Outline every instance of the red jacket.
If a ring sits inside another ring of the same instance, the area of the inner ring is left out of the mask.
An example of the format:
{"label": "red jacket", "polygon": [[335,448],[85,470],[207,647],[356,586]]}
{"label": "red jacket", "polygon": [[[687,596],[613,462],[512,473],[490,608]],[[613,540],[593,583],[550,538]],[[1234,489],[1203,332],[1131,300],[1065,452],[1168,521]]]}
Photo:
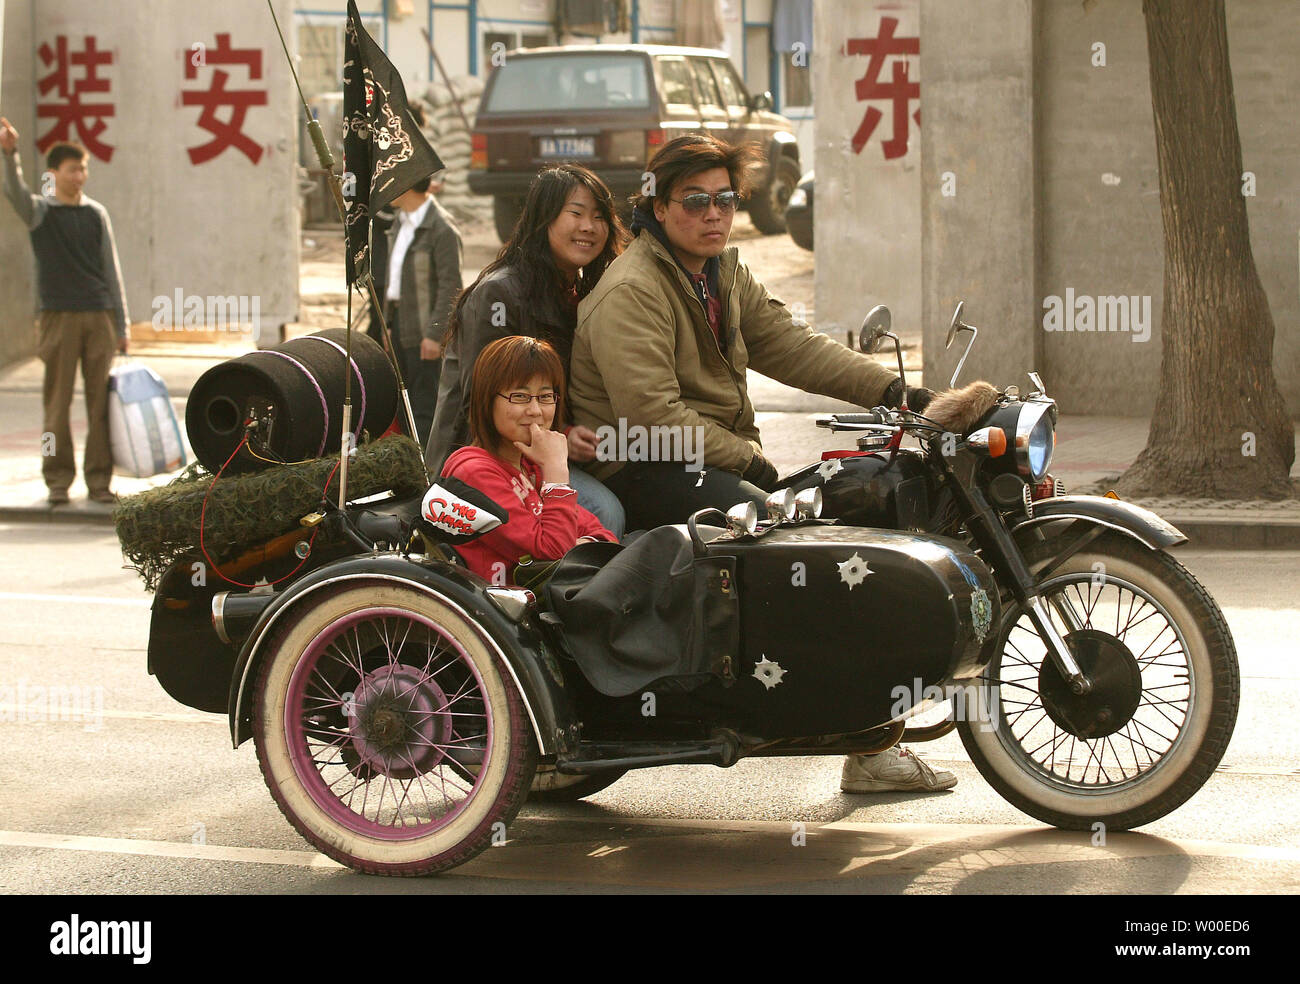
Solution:
{"label": "red jacket", "polygon": [[443,475],[456,477],[475,487],[508,511],[508,519],[504,524],[467,544],[455,546],[470,570],[496,585],[511,584],[514,567],[525,553],[537,560],[558,560],[584,536],[615,542],[615,536],[601,525],[594,515],[577,504],[575,491],[566,486],[543,487],[540,467],[525,457],[519,470],[485,449],[470,446],[458,449],[447,460],[442,470]]}

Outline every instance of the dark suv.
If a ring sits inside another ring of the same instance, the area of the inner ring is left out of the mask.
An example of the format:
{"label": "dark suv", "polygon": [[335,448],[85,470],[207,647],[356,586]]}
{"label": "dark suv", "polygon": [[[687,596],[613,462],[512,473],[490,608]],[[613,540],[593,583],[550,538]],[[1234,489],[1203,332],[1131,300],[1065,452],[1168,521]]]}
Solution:
{"label": "dark suv", "polygon": [[750,141],[760,145],[765,163],[747,205],[756,228],[769,235],[785,231],[785,207],[802,173],[792,123],[771,111],[770,93],[750,95],[724,52],[690,47],[600,44],[511,51],[485,86],[472,138],[469,184],[473,193],[493,196],[496,230],[503,241],[507,239],[521,210],[524,193],[541,166],[567,161],[585,164],[605,179],[623,210],[628,197],[640,191],[646,161],[664,142],[689,132],[707,133],[732,143]]}

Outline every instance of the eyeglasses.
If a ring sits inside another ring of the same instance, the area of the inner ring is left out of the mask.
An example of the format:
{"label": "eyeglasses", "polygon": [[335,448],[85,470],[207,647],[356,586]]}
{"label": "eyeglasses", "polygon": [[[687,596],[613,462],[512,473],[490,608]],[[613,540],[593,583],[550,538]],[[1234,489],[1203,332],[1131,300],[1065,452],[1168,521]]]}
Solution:
{"label": "eyeglasses", "polygon": [[711,202],[717,206],[721,213],[728,213],[736,209],[740,196],[738,192],[732,190],[728,190],[711,195],[704,192],[688,194],[681,199],[669,199],[681,204],[688,215],[698,215],[704,213],[708,208]]}
{"label": "eyeglasses", "polygon": [[524,392],[501,393],[497,395],[507,400],[512,404],[520,406],[527,406],[535,399],[541,406],[549,406],[557,404],[557,394],[553,391],[537,394],[531,394]]}

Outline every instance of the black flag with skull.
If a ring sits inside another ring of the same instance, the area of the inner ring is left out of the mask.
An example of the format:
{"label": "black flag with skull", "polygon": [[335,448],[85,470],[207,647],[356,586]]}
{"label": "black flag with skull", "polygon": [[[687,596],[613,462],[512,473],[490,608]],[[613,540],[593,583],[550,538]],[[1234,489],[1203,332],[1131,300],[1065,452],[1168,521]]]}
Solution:
{"label": "black flag with skull", "polygon": [[345,180],[344,193],[348,206],[345,225],[347,282],[350,286],[370,274],[369,240],[372,215],[419,181],[445,167],[423,135],[409,110],[404,86],[397,71],[383,51],[364,29],[354,0],[349,0],[346,29],[343,96]]}

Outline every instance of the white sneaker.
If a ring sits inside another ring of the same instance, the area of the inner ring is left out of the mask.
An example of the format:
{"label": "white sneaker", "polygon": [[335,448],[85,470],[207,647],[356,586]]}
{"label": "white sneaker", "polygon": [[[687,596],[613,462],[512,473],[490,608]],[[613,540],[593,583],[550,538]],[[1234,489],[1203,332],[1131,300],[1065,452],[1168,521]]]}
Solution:
{"label": "white sneaker", "polygon": [[841,791],[849,793],[861,793],[895,791],[937,791],[949,789],[957,783],[957,777],[951,772],[934,770],[907,748],[896,746],[876,755],[857,754],[846,756],[842,772]]}

